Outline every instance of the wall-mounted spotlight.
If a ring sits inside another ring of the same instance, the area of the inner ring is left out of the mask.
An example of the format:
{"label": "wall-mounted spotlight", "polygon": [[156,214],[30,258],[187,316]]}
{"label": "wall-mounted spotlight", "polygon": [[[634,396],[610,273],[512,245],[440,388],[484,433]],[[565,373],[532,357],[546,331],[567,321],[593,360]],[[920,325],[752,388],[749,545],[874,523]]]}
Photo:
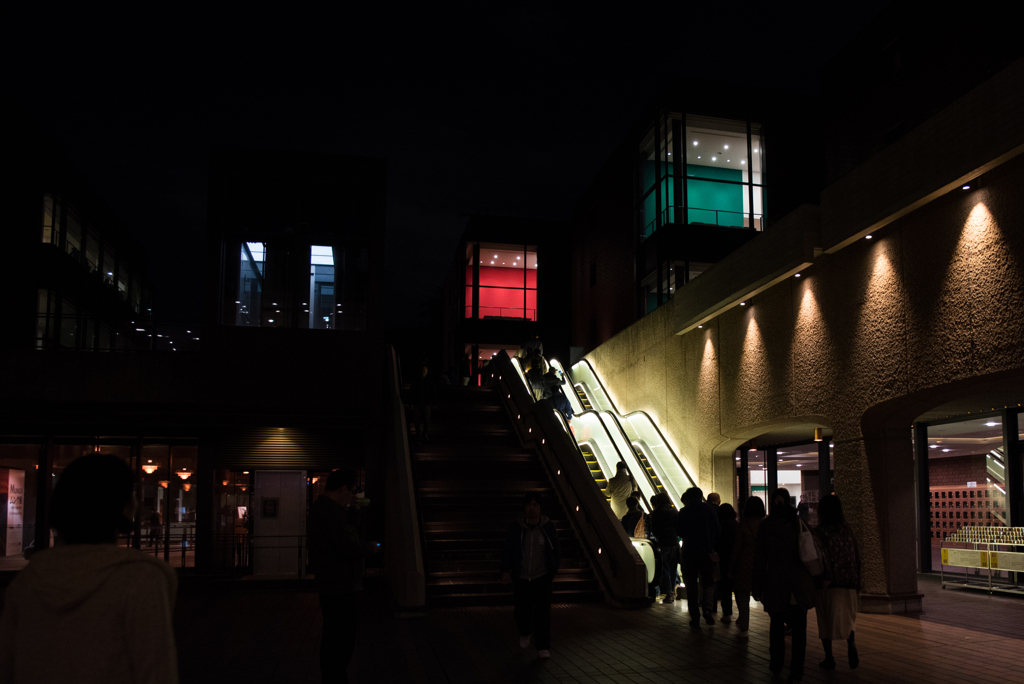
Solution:
{"label": "wall-mounted spotlight", "polygon": [[823,441],[824,436],[824,432],[823,428],[814,428],[814,441],[819,442]]}

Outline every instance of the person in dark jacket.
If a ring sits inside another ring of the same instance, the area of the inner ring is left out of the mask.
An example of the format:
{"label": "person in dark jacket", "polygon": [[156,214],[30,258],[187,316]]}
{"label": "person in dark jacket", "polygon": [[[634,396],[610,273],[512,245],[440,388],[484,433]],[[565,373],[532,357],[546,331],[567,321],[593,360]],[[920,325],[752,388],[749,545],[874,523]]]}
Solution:
{"label": "person in dark jacket", "polygon": [[663,603],[672,603],[675,599],[675,589],[679,582],[677,567],[679,563],[679,542],[676,526],[677,511],[672,504],[670,496],[666,493],[660,493],[652,501],[654,508],[650,516],[650,524],[651,532],[658,542],[661,564],[661,573],[659,577],[659,593],[663,595]]}
{"label": "person in dark jacket", "polygon": [[551,520],[543,515],[540,494],[536,492],[528,492],[524,497],[524,512],[510,528],[507,534],[502,563],[502,583],[513,583],[514,599],[514,616],[520,636],[520,648],[528,648],[532,636],[540,658],[550,658],[552,583],[561,561],[561,554],[556,530]]}
{"label": "person in dark jacket", "polygon": [[[628,536],[646,538],[647,534],[647,516],[641,508],[639,499],[633,496],[627,498],[627,505],[628,513],[620,520]],[[639,526],[640,520],[643,520],[643,527]]]}
{"label": "person in dark jacket", "polygon": [[792,652],[790,666],[790,681],[800,681],[803,675],[806,646],[807,610],[813,606],[813,580],[800,559],[799,544],[800,525],[796,510],[792,507],[789,491],[780,487],[773,493],[770,513],[760,526],[756,537],[752,581],[752,592],[755,599],[762,602],[770,617],[770,670],[776,677],[782,672],[785,656],[785,629],[787,624],[792,628]]}
{"label": "person in dark jacket", "polygon": [[683,581],[685,585],[691,628],[699,628],[701,610],[708,625],[714,625],[714,572],[719,559],[715,547],[721,529],[713,508],[703,501],[703,492],[697,487],[691,487],[682,494],[683,510],[678,512],[676,530],[683,541],[682,552]]}
{"label": "person in dark jacket", "polygon": [[724,503],[717,506],[717,515],[721,529],[721,533],[715,548],[719,558],[720,576],[715,586],[716,607],[720,601],[723,623],[731,622],[733,611],[732,595],[733,591],[733,582],[727,571],[730,567],[738,523],[736,519],[735,510],[730,504]]}
{"label": "person in dark jacket", "polygon": [[832,650],[832,640],[846,639],[848,646],[848,660],[851,670],[859,666],[859,656],[855,641],[855,627],[860,579],[860,557],[857,541],[852,531],[846,523],[841,503],[837,495],[831,494],[822,498],[818,507],[819,525],[814,531],[825,556],[825,571],[822,577],[822,587],[818,592],[815,604],[819,637],[822,641],[826,659],[818,664],[825,669],[834,669],[836,665]]}
{"label": "person in dark jacket", "polygon": [[325,485],[325,492],[317,498],[310,509],[308,546],[309,562],[314,574],[323,620],[320,656],[322,682],[348,682],[347,669],[354,651],[358,629],[359,607],[359,594],[363,587],[364,558],[376,551],[379,545],[374,542],[362,543],[350,517],[349,508],[353,503],[357,481],[356,471],[349,469],[340,469],[330,472]]}
{"label": "person in dark jacket", "polygon": [[737,527],[735,541],[730,564],[722,565],[723,571],[727,568],[735,594],[738,611],[737,626],[739,630],[738,636],[742,638],[748,637],[751,592],[755,546],[758,530],[765,517],[765,507],[761,497],[750,496],[744,507],[742,520]]}

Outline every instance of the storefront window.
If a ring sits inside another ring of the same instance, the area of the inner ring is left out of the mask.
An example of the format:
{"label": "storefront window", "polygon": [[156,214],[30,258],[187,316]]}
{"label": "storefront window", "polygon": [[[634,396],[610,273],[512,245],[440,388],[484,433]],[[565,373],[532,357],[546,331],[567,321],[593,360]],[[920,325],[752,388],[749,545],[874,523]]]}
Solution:
{"label": "storefront window", "polygon": [[[928,426],[927,437],[929,499],[927,503],[930,519],[932,558],[932,568],[937,569],[941,566],[940,542],[964,527],[1008,527],[1008,500],[1006,476],[1006,458],[1004,454],[1001,417],[994,416]],[[946,565],[944,570],[963,572],[963,568]]]}
{"label": "storefront window", "polygon": [[252,543],[251,538],[253,514],[252,508],[253,484],[253,475],[252,471],[228,470],[218,470],[214,472],[213,529],[213,547],[211,551],[211,557],[214,567],[222,569],[240,569],[250,568],[252,563]]}
{"label": "storefront window", "polygon": [[0,571],[17,571],[27,563],[24,551],[34,549],[36,509],[39,445],[6,445],[0,445],[0,509],[5,511],[3,524],[0,528]]}
{"label": "storefront window", "polygon": [[475,292],[474,284],[473,259],[475,243],[468,243],[466,246],[466,253],[464,266],[465,278],[465,299],[464,303],[465,307],[465,318],[473,318],[474,290]]}

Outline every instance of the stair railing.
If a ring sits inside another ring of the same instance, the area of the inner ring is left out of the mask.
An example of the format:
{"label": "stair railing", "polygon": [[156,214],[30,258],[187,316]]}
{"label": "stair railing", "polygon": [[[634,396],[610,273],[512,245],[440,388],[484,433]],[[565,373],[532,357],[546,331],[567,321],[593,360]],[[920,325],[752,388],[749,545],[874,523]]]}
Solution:
{"label": "stair railing", "polygon": [[617,605],[642,605],[647,603],[647,571],[643,560],[635,549],[620,522],[616,519],[564,421],[548,400],[535,401],[509,357],[501,350],[492,361],[492,378],[521,442],[537,451],[561,503],[565,509],[589,559],[608,602]]}
{"label": "stair railing", "polygon": [[387,386],[384,459],[386,468],[385,488],[386,510],[385,515],[386,533],[384,549],[386,574],[397,604],[403,608],[425,606],[425,577],[420,532],[408,440],[408,433],[404,404],[401,394],[401,377],[399,372],[397,355],[393,347],[388,346],[385,361],[387,376]]}

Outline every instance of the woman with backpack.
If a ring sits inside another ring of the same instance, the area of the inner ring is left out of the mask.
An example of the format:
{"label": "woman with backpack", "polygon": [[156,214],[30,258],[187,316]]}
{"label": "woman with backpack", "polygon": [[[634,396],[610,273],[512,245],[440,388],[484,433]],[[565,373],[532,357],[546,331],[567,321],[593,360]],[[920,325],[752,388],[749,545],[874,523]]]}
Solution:
{"label": "woman with backpack", "polygon": [[848,645],[848,660],[851,670],[859,666],[859,657],[855,642],[855,627],[860,579],[860,557],[856,539],[845,521],[841,502],[837,496],[830,494],[820,500],[818,510],[819,526],[814,530],[825,559],[825,570],[822,576],[822,586],[817,592],[816,611],[818,630],[826,657],[819,665],[826,670],[834,669],[836,665],[832,650],[832,640],[845,639]]}

